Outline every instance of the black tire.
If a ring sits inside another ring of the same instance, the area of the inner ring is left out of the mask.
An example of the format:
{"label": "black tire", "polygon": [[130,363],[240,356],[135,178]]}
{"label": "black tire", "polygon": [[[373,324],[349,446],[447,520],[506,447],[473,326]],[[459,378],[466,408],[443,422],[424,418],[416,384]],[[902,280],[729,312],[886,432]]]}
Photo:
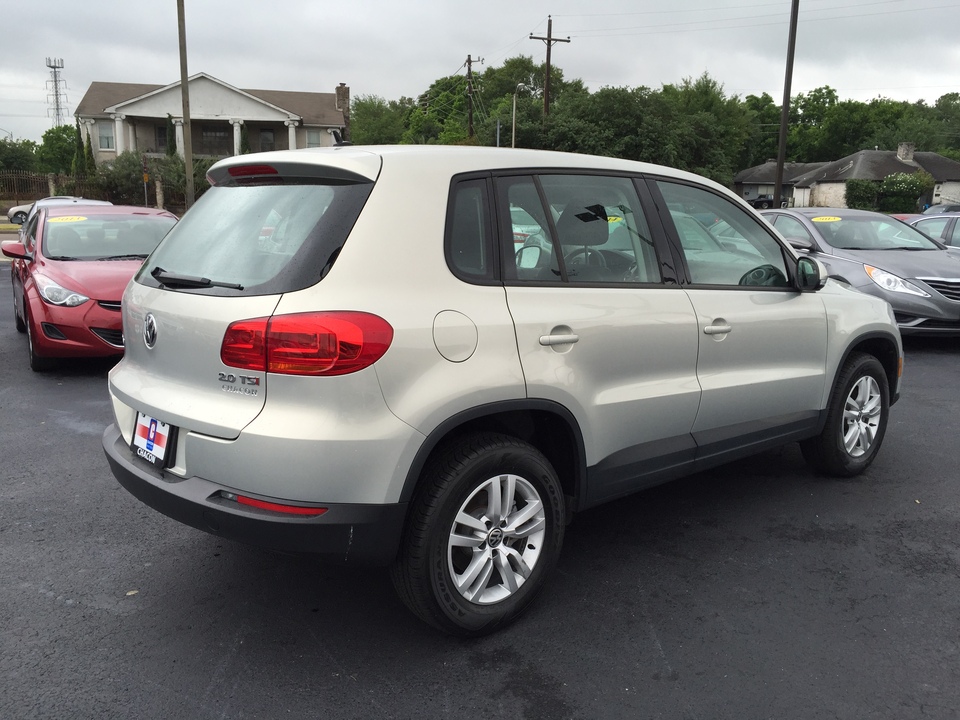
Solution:
{"label": "black tire", "polygon": [[820,435],[800,443],[806,461],[819,472],[836,477],[851,477],[862,473],[873,461],[882,443],[889,417],[889,388],[886,374],[880,362],[874,356],[861,353],[852,353],[839,373],[831,396],[826,423]]}
{"label": "black tire", "polygon": [[[14,300],[14,304],[15,326],[17,331],[21,333],[26,333],[26,324],[23,318],[22,319],[19,313],[18,313],[15,301]],[[24,299],[24,306],[26,305],[26,301]]]}
{"label": "black tire", "polygon": [[760,209],[767,209],[770,207],[770,203],[766,201],[761,201],[763,202],[758,203],[757,207]]}
{"label": "black tire", "polygon": [[36,354],[34,346],[34,328],[29,313],[28,307],[25,302],[24,307],[24,312],[25,316],[24,320],[28,343],[28,353],[30,368],[35,372],[43,372],[52,368],[54,364],[54,360],[50,358],[40,356]]}
{"label": "black tire", "polygon": [[[479,636],[492,632],[517,618],[537,595],[559,555],[565,530],[564,497],[556,473],[543,455],[531,446],[508,436],[487,433],[468,436],[438,452],[425,469],[421,485],[413,500],[398,558],[391,568],[391,578],[402,601],[418,617],[440,630],[460,636]],[[499,508],[503,498],[509,494],[508,507]]]}
{"label": "black tire", "polygon": [[22,225],[26,220],[26,212],[21,211],[14,214],[14,215],[11,219],[14,224]]}

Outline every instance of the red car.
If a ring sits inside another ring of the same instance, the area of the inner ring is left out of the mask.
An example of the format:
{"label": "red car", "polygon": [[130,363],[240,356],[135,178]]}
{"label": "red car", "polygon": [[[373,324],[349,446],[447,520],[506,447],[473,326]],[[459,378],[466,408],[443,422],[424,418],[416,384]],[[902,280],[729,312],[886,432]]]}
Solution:
{"label": "red car", "polygon": [[57,358],[80,357],[107,357],[122,354],[124,349],[121,316],[121,298],[126,285],[177,219],[175,215],[163,210],[129,206],[71,204],[45,207],[35,214],[23,230],[19,241],[7,241],[0,245],[3,255],[13,259],[11,267],[16,328],[27,334],[31,369],[35,371],[49,369]]}

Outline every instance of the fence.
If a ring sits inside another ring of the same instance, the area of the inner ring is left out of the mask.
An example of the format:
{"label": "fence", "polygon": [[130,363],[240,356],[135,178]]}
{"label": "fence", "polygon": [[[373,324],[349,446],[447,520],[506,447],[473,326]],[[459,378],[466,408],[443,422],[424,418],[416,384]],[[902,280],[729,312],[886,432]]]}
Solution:
{"label": "fence", "polygon": [[105,199],[102,191],[94,178],[78,178],[68,175],[51,174],[23,171],[0,171],[0,201],[13,205],[26,204],[41,198],[61,194],[77,195],[91,199]]}

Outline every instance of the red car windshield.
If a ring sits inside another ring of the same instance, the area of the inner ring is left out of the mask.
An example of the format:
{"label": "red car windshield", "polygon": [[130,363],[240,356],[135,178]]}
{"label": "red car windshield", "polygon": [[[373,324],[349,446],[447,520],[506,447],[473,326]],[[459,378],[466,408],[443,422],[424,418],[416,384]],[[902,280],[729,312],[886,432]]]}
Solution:
{"label": "red car windshield", "polygon": [[71,260],[96,260],[144,258],[151,253],[165,234],[176,222],[175,218],[162,216],[118,214],[114,215],[100,214],[86,216],[80,214],[67,216],[55,216],[47,219],[42,243],[44,256],[50,259]]}

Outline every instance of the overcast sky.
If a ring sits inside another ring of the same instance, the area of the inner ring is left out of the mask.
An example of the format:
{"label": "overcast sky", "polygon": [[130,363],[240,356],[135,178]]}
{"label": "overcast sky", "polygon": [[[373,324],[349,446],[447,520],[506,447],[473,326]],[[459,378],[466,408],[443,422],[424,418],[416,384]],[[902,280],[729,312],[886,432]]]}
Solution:
{"label": "overcast sky", "polygon": [[[338,0],[185,0],[189,75],[203,72],[238,88],[331,92],[340,81],[349,84],[353,96],[377,95],[389,100],[420,95],[438,77],[465,72],[466,57],[483,58],[475,72],[520,54],[544,61],[546,45],[528,35],[546,36],[548,14],[553,16],[553,36],[572,41],[553,45],[552,59],[568,79],[580,78],[592,92],[606,86],[655,87],[708,73],[731,95],[770,93],[778,104],[782,100],[791,0],[488,0],[470,3],[460,0]],[[91,81],[169,84],[180,79],[176,0],[32,0],[7,9],[0,49],[0,135],[39,142],[43,132],[52,126],[52,94],[47,58],[62,58],[68,122]],[[945,93],[960,91],[960,3],[943,0],[801,0],[792,95],[830,84],[843,99],[869,100],[878,96],[931,103]]]}

